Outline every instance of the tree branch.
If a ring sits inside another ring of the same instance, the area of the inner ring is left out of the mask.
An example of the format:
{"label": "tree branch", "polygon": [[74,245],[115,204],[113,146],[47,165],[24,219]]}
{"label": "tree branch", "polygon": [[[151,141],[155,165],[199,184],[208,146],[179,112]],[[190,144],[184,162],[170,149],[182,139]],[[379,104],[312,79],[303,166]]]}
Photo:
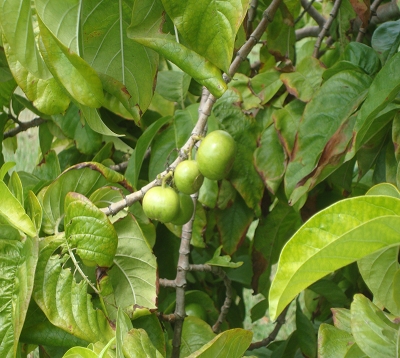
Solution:
{"label": "tree branch", "polygon": [[296,41],[298,41],[304,38],[309,37],[317,37],[321,30],[318,26],[309,26],[311,27],[306,27],[299,29],[295,31]]}
{"label": "tree branch", "polygon": [[[320,29],[322,29],[326,21],[325,19],[312,5],[315,0],[313,0],[310,2],[307,0],[301,0],[301,4],[304,9],[304,11],[308,13],[316,22],[318,25]],[[303,12],[296,21],[301,18],[304,13],[305,12]]]}
{"label": "tree branch", "polygon": [[341,3],[342,0],[335,0],[335,2],[329,18],[325,23],[321,31],[318,36],[317,40],[314,47],[313,57],[317,58],[318,57],[319,49],[321,45],[323,39],[326,35],[327,34],[332,23],[337,14],[340,7]]}
{"label": "tree branch", "polygon": [[[371,20],[374,15],[374,13],[376,17],[376,12],[382,0],[374,0],[370,8],[371,12],[371,15],[370,20]],[[357,34],[356,42],[362,42],[363,39],[366,32],[367,28],[364,28],[362,24],[359,29],[358,36]],[[370,24],[371,21],[369,21]],[[396,7],[397,9],[397,4]]]}
{"label": "tree branch", "polygon": [[289,306],[287,306],[278,317],[276,321],[276,325],[273,330],[270,334],[268,334],[270,335],[261,341],[252,343],[249,347],[248,350],[252,350],[268,346],[271,342],[275,340],[280,330],[284,324],[286,320],[286,316]]}
{"label": "tree branch", "polygon": [[190,265],[190,271],[210,272],[218,276],[223,280],[226,290],[224,303],[221,308],[219,317],[216,322],[212,327],[214,333],[218,333],[220,329],[221,324],[225,321],[226,316],[228,313],[231,305],[232,299],[232,292],[231,281],[227,276],[225,271],[224,271],[219,267],[206,264],[200,264],[196,265]]}
{"label": "tree branch", "polygon": [[176,284],[175,280],[163,279],[159,279],[159,282],[160,286],[165,287],[167,287],[176,288]]}
{"label": "tree branch", "polygon": [[252,31],[252,29],[253,23],[257,13],[258,1],[259,0],[251,0],[250,6],[247,14],[247,18],[246,35],[250,32]]}
{"label": "tree branch", "polygon": [[[176,287],[176,297],[174,333],[172,341],[172,358],[179,358],[180,354],[181,337],[184,319],[186,317],[185,304],[185,288],[187,283],[186,278],[186,274],[189,269],[190,240],[191,240],[194,217],[194,213],[191,220],[182,227],[181,242],[179,250],[179,255],[177,269],[177,273],[175,281]],[[196,208],[198,193],[191,195],[194,205],[194,212]]]}
{"label": "tree branch", "polygon": [[25,131],[30,128],[36,127],[46,122],[47,121],[43,119],[38,117],[28,122],[18,122],[18,126],[4,133],[3,138],[4,139],[15,136],[21,132]]}

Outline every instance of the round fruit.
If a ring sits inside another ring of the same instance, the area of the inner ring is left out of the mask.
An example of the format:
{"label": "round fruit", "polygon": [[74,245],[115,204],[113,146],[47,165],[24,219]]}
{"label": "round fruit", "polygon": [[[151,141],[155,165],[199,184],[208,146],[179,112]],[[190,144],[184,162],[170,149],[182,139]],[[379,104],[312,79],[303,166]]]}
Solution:
{"label": "round fruit", "polygon": [[183,193],[189,195],[197,192],[200,188],[204,180],[204,177],[199,170],[197,161],[192,160],[185,160],[178,164],[174,172],[174,178],[175,184],[178,190]]}
{"label": "round fruit", "polygon": [[167,223],[174,219],[177,215],[179,210],[179,197],[177,193],[170,187],[164,187],[158,186],[152,188],[145,193],[143,200],[143,208],[144,212],[148,218],[158,220],[164,223]]}
{"label": "round fruit", "polygon": [[177,215],[171,222],[172,224],[177,225],[183,225],[187,223],[192,217],[194,210],[194,206],[192,198],[188,195],[183,193],[179,193],[179,211]]}
{"label": "round fruit", "polygon": [[234,161],[236,149],[236,145],[234,140],[229,133],[221,130],[216,130],[207,135],[202,141],[198,150],[196,159],[198,163],[198,167],[201,173],[207,178],[215,180],[220,180],[226,177],[232,166]]}
{"label": "round fruit", "polygon": [[194,316],[199,318],[206,322],[207,318],[207,313],[205,309],[202,305],[195,303],[191,303],[186,306],[185,307],[186,314],[189,316]]}

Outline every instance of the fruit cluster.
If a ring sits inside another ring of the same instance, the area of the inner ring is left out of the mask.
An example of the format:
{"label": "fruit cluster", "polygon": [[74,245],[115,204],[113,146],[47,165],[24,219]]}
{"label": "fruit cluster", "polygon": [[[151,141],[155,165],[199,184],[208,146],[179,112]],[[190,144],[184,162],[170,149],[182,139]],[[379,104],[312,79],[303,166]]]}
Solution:
{"label": "fruit cluster", "polygon": [[143,199],[143,209],[146,215],[151,219],[159,220],[164,223],[171,223],[177,225],[182,225],[186,223],[191,219],[194,209],[194,205],[190,195],[197,192],[203,183],[204,177],[214,180],[220,180],[226,177],[230,170],[233,164],[235,155],[236,147],[234,139],[226,132],[222,130],[216,130],[207,135],[202,141],[198,150],[196,160],[186,160],[178,164],[174,172],[174,182],[179,193],[170,187],[166,186],[160,186],[154,187],[147,191]]}

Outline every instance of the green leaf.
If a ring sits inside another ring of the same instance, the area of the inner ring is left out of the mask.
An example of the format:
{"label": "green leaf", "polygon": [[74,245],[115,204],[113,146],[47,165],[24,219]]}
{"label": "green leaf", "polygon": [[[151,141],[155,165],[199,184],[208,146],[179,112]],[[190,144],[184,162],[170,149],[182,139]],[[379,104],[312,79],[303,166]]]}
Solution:
{"label": "green leaf", "polygon": [[400,44],[400,21],[387,21],[377,28],[374,32],[371,41],[371,45],[373,49],[377,52],[380,57],[383,64],[388,60],[396,53],[398,48]]}
{"label": "green leaf", "polygon": [[111,267],[117,249],[118,241],[117,233],[105,214],[101,211],[84,196],[70,191],[65,198],[65,233],[67,241],[70,247],[76,248],[76,252],[83,261],[94,263],[98,266],[103,267]]}
{"label": "green leaf", "polygon": [[35,39],[33,19],[31,4],[30,0],[0,0],[0,22],[3,34],[6,39],[3,43],[7,42],[15,55],[16,60],[35,77],[43,79],[49,79],[51,75],[43,61],[36,46]]}
{"label": "green leaf", "polygon": [[386,308],[393,314],[400,315],[400,309],[393,300],[395,287],[394,286],[393,278],[400,267],[398,262],[399,248],[398,246],[394,247],[390,247],[367,256],[358,261],[358,267],[363,278],[368,287],[374,295],[374,299]]}
{"label": "green leaf", "polygon": [[15,197],[4,183],[5,182],[0,181],[0,196],[2,199],[0,205],[0,217],[4,218],[9,224],[18,229],[22,231],[33,238],[37,235],[36,228],[32,221],[26,213],[24,209],[21,204]]}
{"label": "green leaf", "polygon": [[301,62],[297,64],[295,72],[289,73],[284,73],[280,75],[280,80],[284,83],[286,87],[288,92],[293,95],[297,98],[304,102],[308,102],[312,99],[315,92],[320,86],[322,81],[322,75],[325,70],[321,62],[317,59],[313,57],[305,57]]}
{"label": "green leaf", "polygon": [[318,335],[318,357],[325,358],[340,358],[345,357],[351,343],[355,340],[350,333],[341,330],[335,327],[325,323],[322,323],[319,328]]}
{"label": "green leaf", "polygon": [[7,162],[3,164],[0,169],[0,180],[2,180],[3,181],[5,176],[8,172],[8,171],[12,169],[16,164],[15,162]]}
{"label": "green leaf", "polygon": [[270,101],[271,99],[278,91],[282,86],[282,82],[280,78],[280,74],[278,70],[273,69],[268,71],[260,73],[255,76],[251,79],[251,88],[253,92],[257,94],[257,95],[261,100],[261,104],[264,104]]}
{"label": "green leaf", "polygon": [[400,64],[400,53],[397,53],[386,63],[376,76],[370,86],[367,97],[358,114],[354,129],[355,137],[352,152],[348,155],[353,155],[367,139],[367,134],[376,132],[375,121],[378,114],[393,100],[400,90],[400,75],[397,69]]}
{"label": "green leaf", "polygon": [[60,165],[59,160],[57,154],[53,149],[44,155],[41,163],[37,165],[34,169],[32,174],[38,178],[44,181],[52,181],[56,179],[61,173]]}
{"label": "green leaf", "polygon": [[85,341],[94,343],[100,340],[105,344],[115,335],[102,311],[94,309],[91,300],[91,296],[87,292],[87,283],[84,279],[77,283],[69,268],[64,268],[65,263],[70,259],[68,255],[61,256],[57,253],[59,248],[66,245],[66,240],[63,234],[55,236],[50,236],[41,242],[38,264],[36,270],[33,297],[50,322],[56,326]]}
{"label": "green leaf", "polygon": [[311,322],[305,315],[302,311],[298,300],[296,306],[296,326],[298,337],[299,345],[302,352],[306,357],[312,358],[317,356],[317,339],[314,328],[313,324]]}
{"label": "green leaf", "polygon": [[[373,75],[378,72],[381,66],[380,61],[375,51],[370,47],[364,44],[357,42],[350,42],[347,46],[344,52],[343,57],[345,61],[348,61],[358,66],[364,70],[367,74]],[[373,36],[375,36],[376,32],[375,30]]]}
{"label": "green leaf", "polygon": [[228,255],[220,256],[222,248],[222,246],[220,246],[214,253],[213,258],[205,263],[212,266],[235,268],[239,267],[244,263],[242,262],[231,262],[231,257]]}
{"label": "green leaf", "polygon": [[151,101],[153,93],[153,86],[156,76],[158,61],[158,55],[153,51],[127,38],[127,29],[134,13],[134,21],[139,21],[136,16],[140,17],[138,7],[143,6],[143,2],[137,3],[129,1],[121,2],[109,0],[100,2],[94,0],[84,2],[82,6],[83,57],[97,72],[113,78],[125,86],[123,90],[131,96],[125,105],[136,121],[139,122],[141,114],[145,112]]}
{"label": "green leaf", "polygon": [[188,47],[204,57],[212,63],[227,73],[230,65],[234,47],[235,37],[247,11],[248,0],[230,0],[222,2],[215,2],[211,0],[200,1],[192,0],[185,1],[184,5],[178,0],[162,0],[164,6],[167,13],[171,18]]}
{"label": "green leaf", "polygon": [[36,232],[39,232],[41,227],[43,214],[42,208],[38,199],[32,191],[29,191],[26,203],[26,212],[32,221],[36,229]]}
{"label": "green leaf", "polygon": [[99,188],[109,183],[119,183],[124,186],[127,184],[123,175],[113,171],[98,163],[90,162],[86,162],[71,167],[65,171],[51,184],[42,191],[39,196],[43,209],[43,231],[50,235],[55,233],[59,229],[55,227],[59,224],[60,219],[64,213],[64,200],[68,192],[76,192],[88,196]]}
{"label": "green leaf", "polygon": [[[55,114],[64,112],[68,107],[70,100],[63,89],[53,77],[45,78],[41,78],[30,72],[21,64],[12,47],[5,41],[3,41],[4,48],[11,70],[16,81],[28,98],[39,111],[45,114]],[[23,2],[28,2],[24,0]]]}
{"label": "green leaf", "polygon": [[[354,119],[350,117],[365,98],[371,83],[371,79],[368,75],[353,71],[344,71],[337,74],[326,81],[314,95],[313,99],[306,106],[297,134],[297,138],[285,176],[285,189],[288,197],[290,196],[291,204],[295,203],[303,194],[317,183],[322,170],[326,167],[330,168],[338,164],[348,149],[348,144],[353,133],[352,128]],[[346,96],[341,95],[346,89]],[[318,121],[318,126],[314,125]]]}
{"label": "green leaf", "polygon": [[24,195],[23,190],[22,183],[17,173],[18,172],[13,171],[11,174],[10,180],[9,181],[8,186],[11,192],[14,196],[21,204],[23,207],[24,205]]}
{"label": "green leaf", "polygon": [[221,358],[240,358],[244,353],[247,349],[251,342],[253,332],[242,329],[236,328],[221,333],[212,340],[197,351],[191,354],[188,358],[206,358],[210,357]]}
{"label": "green leaf", "polygon": [[[278,265],[277,273],[272,283],[269,297],[270,301],[270,314],[272,319],[276,318],[289,302],[306,287],[328,274],[340,268],[388,246],[399,243],[399,237],[396,227],[400,212],[400,199],[384,196],[366,196],[348,199],[340,201],[318,213],[302,226],[284,247]],[[336,224],[340,221],[340,225]]]}
{"label": "green leaf", "polygon": [[74,347],[70,349],[64,354],[63,358],[98,358],[99,356],[91,350],[87,348],[81,347]]}
{"label": "green leaf", "polygon": [[180,103],[178,104],[183,104],[187,94],[191,79],[186,73],[177,71],[160,71],[157,76],[157,81],[156,90],[161,96],[170,101]]}
{"label": "green leaf", "polygon": [[108,136],[116,137],[123,136],[115,133],[106,126],[100,116],[97,109],[82,105],[79,105],[79,108],[85,120],[92,130],[100,134]]}
{"label": "green leaf", "polygon": [[157,265],[155,257],[152,252],[151,248],[147,242],[137,221],[133,216],[129,215],[127,217],[113,224],[118,235],[118,245],[117,252],[114,259],[114,264],[109,273],[113,286],[117,305],[122,308],[126,308],[133,305],[137,305],[149,308],[156,308],[157,290],[156,286],[157,274]]}
{"label": "green leaf", "polygon": [[253,220],[253,211],[247,207],[244,201],[239,197],[237,197],[234,203],[228,208],[224,210],[218,210],[216,214],[217,225],[220,235],[224,251],[229,255],[233,254],[241,244],[244,238],[248,228]]}
{"label": "green leaf", "polygon": [[182,334],[182,342],[180,352],[180,357],[184,358],[189,356],[198,350],[210,341],[215,338],[216,334],[214,333],[209,325],[199,318],[194,316],[189,316],[184,319]]}
{"label": "green leaf", "polygon": [[51,33],[43,22],[39,19],[40,35],[40,47],[41,53],[46,63],[53,75],[63,86],[71,97],[80,104],[90,107],[97,108],[101,106],[104,98],[102,84],[95,70],[89,66],[86,62],[75,53],[70,50],[64,45]]}
{"label": "green leaf", "polygon": [[133,155],[130,157],[125,175],[129,179],[132,184],[134,188],[137,188],[139,176],[142,164],[146,154],[146,152],[154,138],[160,129],[162,127],[171,120],[171,116],[167,116],[159,119],[155,122],[150,125],[146,130],[139,138],[136,145]]}
{"label": "green leaf", "polygon": [[[82,154],[92,154],[97,153],[102,145],[102,136],[93,130],[90,125],[83,125],[81,119],[82,112],[85,119],[86,119],[85,113],[86,114],[92,110],[86,107],[79,108],[72,104],[69,107],[65,113],[52,116],[53,121],[55,122],[65,136],[75,141],[76,147]],[[103,133],[101,134],[113,135],[109,130],[107,133]],[[97,111],[94,108],[93,111]]]}
{"label": "green leaf", "polygon": [[387,318],[384,313],[364,296],[360,294],[355,294],[353,302],[351,306],[351,325],[354,338],[361,350],[371,357],[377,356],[392,357],[398,357],[400,348],[398,339],[399,333],[399,323],[394,323]]}
{"label": "green leaf", "polygon": [[318,294],[326,298],[326,300],[335,306],[348,306],[349,300],[343,291],[338,285],[339,284],[327,279],[323,279],[316,282],[309,287],[309,289]]}
{"label": "green leaf", "polygon": [[4,225],[2,225],[0,240],[0,260],[2,268],[2,273],[0,279],[0,306],[1,308],[0,319],[2,323],[0,327],[0,351],[2,356],[7,357],[15,357],[17,351],[19,338],[24,322],[32,292],[35,270],[38,258],[38,241],[36,237],[30,238],[26,238],[22,241],[18,238],[10,238]]}
{"label": "green leaf", "polygon": [[128,358],[146,357],[151,358],[163,358],[162,354],[155,348],[148,336],[145,330],[141,329],[133,329],[127,333],[124,338],[123,352],[125,357]]}

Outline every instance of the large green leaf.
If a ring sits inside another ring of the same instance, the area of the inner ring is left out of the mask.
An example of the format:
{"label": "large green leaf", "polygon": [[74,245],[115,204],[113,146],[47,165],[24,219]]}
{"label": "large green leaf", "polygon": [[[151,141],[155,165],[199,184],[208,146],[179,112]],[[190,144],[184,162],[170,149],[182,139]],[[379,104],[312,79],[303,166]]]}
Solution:
{"label": "large green leaf", "polygon": [[65,198],[65,230],[66,238],[70,247],[76,248],[76,252],[84,262],[95,264],[101,267],[111,267],[117,249],[118,241],[117,233],[105,214],[101,211],[84,196],[77,193],[69,192]]}
{"label": "large green leaf", "polygon": [[57,114],[65,111],[71,101],[62,88],[53,77],[43,79],[28,71],[19,61],[13,50],[7,42],[3,41],[4,49],[7,56],[10,68],[17,83],[25,93],[27,97],[39,111],[48,114]]}
{"label": "large green leaf", "polygon": [[60,328],[83,340],[94,343],[100,340],[105,343],[115,335],[102,311],[93,308],[91,297],[87,292],[87,283],[84,279],[77,283],[69,268],[63,268],[70,257],[66,254],[62,256],[56,254],[58,250],[66,245],[66,240],[63,234],[47,238],[41,242],[39,258],[35,276],[33,295],[36,302],[45,314],[51,323]]}
{"label": "large green leaf", "polygon": [[95,70],[88,65],[84,60],[59,41],[49,30],[43,22],[39,20],[40,34],[40,47],[41,53],[47,65],[55,78],[60,82],[71,97],[77,102],[83,105],[96,108],[101,106],[104,98],[102,84],[98,75]]}
{"label": "large green leaf", "polygon": [[58,226],[60,223],[60,219],[64,213],[64,203],[65,197],[68,192],[76,192],[88,196],[97,189],[109,183],[120,183],[122,186],[126,184],[124,176],[107,168],[99,163],[89,162],[76,165],[71,167],[64,172],[51,184],[40,193],[39,198],[43,207],[43,230],[48,234],[52,234],[58,231]]}
{"label": "large green leaf", "polygon": [[[342,71],[327,80],[315,94],[310,102],[306,106],[303,117],[300,123],[296,141],[291,155],[291,159],[288,165],[285,177],[285,191],[293,204],[311,187],[315,185],[318,180],[322,170],[326,167],[337,165],[346,152],[353,133],[352,128],[354,119],[350,117],[366,97],[372,79],[366,74],[353,71]],[[343,91],[346,91],[346,96],[343,96]]]}
{"label": "large green leaf", "polygon": [[356,342],[360,349],[370,357],[398,357],[400,353],[399,336],[399,323],[393,322],[387,318],[383,312],[364,296],[357,293],[351,306],[351,326],[353,335]]}
{"label": "large green leaf", "polygon": [[253,332],[242,329],[236,328],[238,329],[232,329],[221,333],[212,340],[197,351],[191,354],[188,358],[206,358],[210,357],[221,358],[238,358],[242,357],[244,353],[250,345],[253,334]]}
{"label": "large green leaf", "polygon": [[127,110],[134,116],[135,121],[139,121],[141,115],[148,107],[151,101],[153,93],[153,85],[156,74],[158,62],[158,55],[153,51],[128,38],[126,33],[133,14],[140,17],[135,2],[129,1],[119,1],[109,0],[103,1],[91,0],[83,2],[82,8],[83,58],[98,72],[111,77],[123,84],[131,97],[128,101],[130,106]]}
{"label": "large green leaf", "polygon": [[117,252],[114,259],[114,264],[109,273],[113,286],[117,305],[122,308],[126,308],[130,306],[137,305],[152,308],[156,308],[157,290],[156,284],[157,276],[157,266],[156,259],[137,221],[133,216],[129,215],[127,217],[119,221],[114,224],[118,237],[118,245]]}
{"label": "large green leaf", "polygon": [[374,50],[378,53],[383,63],[384,63],[394,55],[397,51],[400,44],[400,21],[387,21],[377,28],[374,32],[371,41],[371,45]]}
{"label": "large green leaf", "polygon": [[19,338],[24,322],[32,292],[35,270],[38,258],[38,241],[36,237],[32,238],[27,237],[21,241],[17,231],[8,225],[1,225],[0,242],[0,308],[0,356],[7,358],[11,358],[16,356]]}
{"label": "large green leaf", "polygon": [[35,77],[40,78],[45,80],[50,78],[51,75],[41,57],[35,42],[34,25],[32,15],[31,0],[0,0],[0,24],[2,28],[2,32],[12,50],[15,55],[16,59],[21,65],[24,68]]}
{"label": "large green leaf", "polygon": [[124,356],[127,358],[145,357],[152,358],[163,358],[163,356],[154,346],[148,336],[145,330],[141,329],[132,329],[125,335],[123,348]]}
{"label": "large green leaf", "polygon": [[229,68],[233,52],[235,39],[238,30],[248,9],[249,0],[231,0],[220,2],[216,2],[212,0],[205,0],[201,1],[193,0],[188,0],[183,4],[178,0],[162,0],[165,9],[167,13],[171,18],[188,47],[200,54],[215,65],[227,73]]}
{"label": "large green leaf", "polygon": [[318,213],[302,226],[284,247],[278,265],[277,273],[272,283],[269,297],[270,307],[270,315],[274,319],[297,294],[314,282],[337,269],[351,263],[388,246],[395,245],[400,242],[398,230],[400,221],[400,199],[386,196],[366,196],[348,199],[340,201]]}
{"label": "large green leaf", "polygon": [[353,336],[347,332],[325,323],[322,323],[319,328],[318,335],[318,357],[325,358],[341,358],[345,357],[350,345],[354,340]]}

